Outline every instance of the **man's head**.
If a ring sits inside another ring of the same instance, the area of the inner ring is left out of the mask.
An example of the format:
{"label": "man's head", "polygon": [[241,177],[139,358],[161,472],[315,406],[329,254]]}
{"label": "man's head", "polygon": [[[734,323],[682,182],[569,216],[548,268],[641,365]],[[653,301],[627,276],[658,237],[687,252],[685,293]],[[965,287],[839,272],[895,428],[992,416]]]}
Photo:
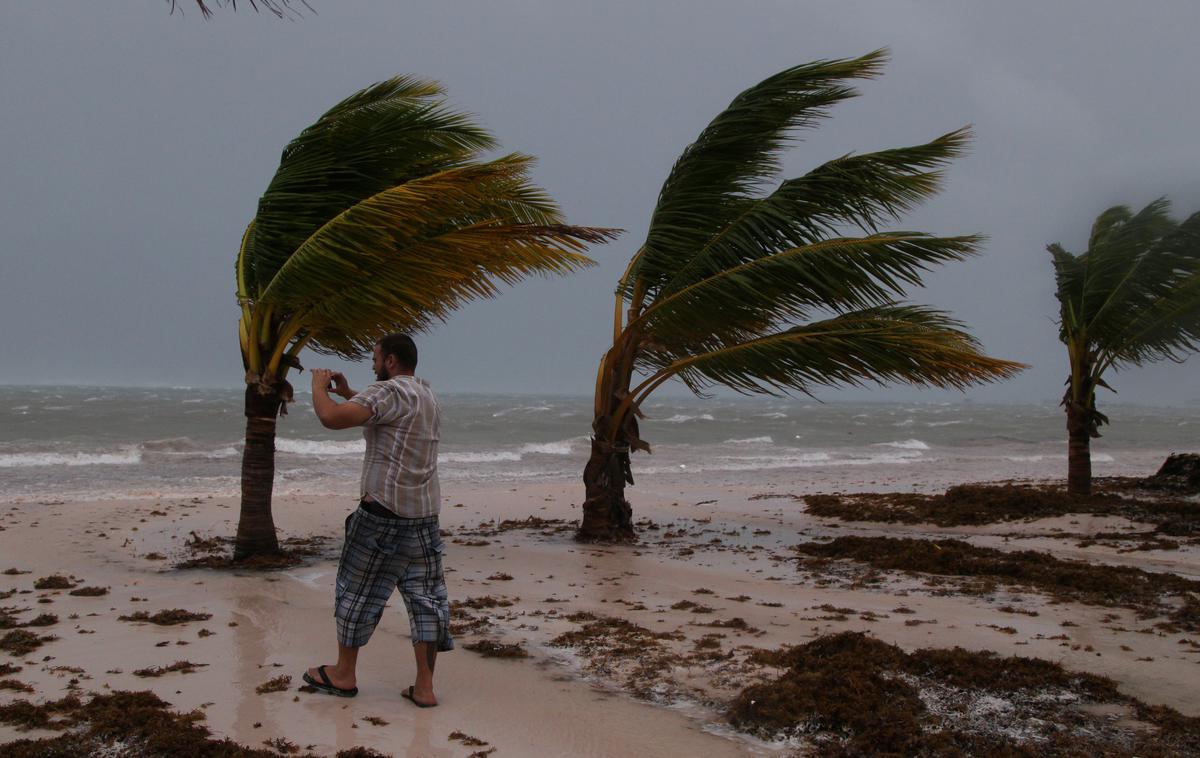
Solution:
{"label": "man's head", "polygon": [[373,354],[373,367],[378,381],[385,381],[398,375],[412,375],[417,365],[418,356],[415,344],[407,334],[393,333],[383,337],[375,344]]}

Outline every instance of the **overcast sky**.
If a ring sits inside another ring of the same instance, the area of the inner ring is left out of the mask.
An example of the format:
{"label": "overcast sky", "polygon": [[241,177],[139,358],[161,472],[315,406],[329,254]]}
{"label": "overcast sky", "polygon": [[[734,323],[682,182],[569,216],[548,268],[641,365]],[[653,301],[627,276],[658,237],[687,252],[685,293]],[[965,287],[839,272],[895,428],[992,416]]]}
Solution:
{"label": "overcast sky", "polygon": [[[990,354],[1033,364],[1019,379],[966,392],[977,401],[1057,400],[1068,368],[1057,333],[1049,241],[1080,251],[1095,215],[1113,204],[1139,206],[1167,194],[1178,219],[1200,208],[1200,107],[1195,77],[1200,68],[1200,4],[1193,0],[1135,3],[1124,1],[729,2],[309,0],[317,12],[289,22],[243,8],[204,20],[187,0],[173,17],[166,2],[6,2],[0,20],[0,383],[238,386],[241,380],[233,265],[239,238],[288,141],[336,101],[368,84],[401,73],[441,80],[453,105],[476,114],[509,150],[538,156],[534,179],[560,202],[572,223],[625,228],[621,241],[592,250],[600,266],[567,279],[526,281],[492,301],[472,304],[420,340],[422,373],[441,390],[588,394],[610,331],[613,286],[641,241],[660,186],[677,155],[738,92],[780,69],[807,61],[891,48],[887,72],[787,154],[785,176],[795,176],[837,155],[919,143],[970,122],[977,134],[971,153],[951,168],[943,193],[896,226],[941,234],[983,233],[990,238],[981,257],[941,268],[911,299],[950,310],[979,337]],[[1200,358],[1110,376],[1119,400],[1159,404],[1200,402]],[[942,399],[963,396],[888,388],[855,393],[819,392],[821,398]],[[369,366],[352,367],[355,387],[369,380]],[[307,352],[305,366],[330,363]]]}

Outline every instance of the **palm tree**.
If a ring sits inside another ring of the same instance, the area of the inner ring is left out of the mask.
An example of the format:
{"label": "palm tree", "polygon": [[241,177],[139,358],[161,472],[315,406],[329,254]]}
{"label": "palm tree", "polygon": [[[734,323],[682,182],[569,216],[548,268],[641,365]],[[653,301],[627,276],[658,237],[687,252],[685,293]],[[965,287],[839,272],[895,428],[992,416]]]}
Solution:
{"label": "palm tree", "polygon": [[[592,449],[584,474],[586,496],[580,540],[631,538],[631,507],[624,497],[624,485],[633,483],[628,455],[649,448],[638,431],[639,408],[656,388],[675,377],[698,395],[719,384],[742,393],[808,392],[821,385],[898,382],[956,388],[1010,376],[1023,366],[981,355],[975,341],[944,312],[896,302],[930,265],[965,258],[981,243],[978,236],[938,237],[918,232],[879,232],[877,227],[937,191],[941,166],[962,151],[969,136],[964,128],[922,145],[837,158],[762,195],[759,191],[777,172],[779,155],[794,129],[814,127],[834,104],[858,94],[847,81],[877,76],[885,60],[885,50],[858,58],[815,62],[784,70],[738,95],[679,157],[662,188],[645,240],[617,286],[612,345],[601,361],[596,382]],[[843,237],[844,226],[866,234]]]}
{"label": "palm tree", "polygon": [[1096,387],[1112,389],[1103,379],[1104,372],[1166,359],[1181,362],[1200,347],[1200,212],[1179,223],[1169,218],[1169,202],[1159,198],[1135,214],[1126,206],[1110,207],[1095,220],[1086,251],[1075,256],[1056,243],[1047,246],[1053,261],[1060,312],[1060,340],[1067,346],[1070,370],[1062,403],[1067,415],[1068,445],[1068,493],[1089,495],[1091,487],[1090,438],[1099,437],[1099,427],[1109,421],[1096,407]]}
{"label": "palm tree", "polygon": [[552,200],[526,178],[532,158],[515,154],[488,161],[479,160],[481,152],[496,145],[494,139],[466,115],[446,109],[437,83],[399,77],[366,88],[334,106],[284,148],[279,167],[244,234],[236,265],[241,353],[245,370],[246,443],[243,456],[241,513],[234,554],[237,559],[278,550],[271,510],[276,419],[293,395],[285,376],[305,347],[354,360],[370,352],[375,341],[390,330],[421,331],[471,299],[496,295],[498,283],[512,284],[532,274],[565,274],[594,263],[580,251],[616,236],[613,230],[566,226]]}

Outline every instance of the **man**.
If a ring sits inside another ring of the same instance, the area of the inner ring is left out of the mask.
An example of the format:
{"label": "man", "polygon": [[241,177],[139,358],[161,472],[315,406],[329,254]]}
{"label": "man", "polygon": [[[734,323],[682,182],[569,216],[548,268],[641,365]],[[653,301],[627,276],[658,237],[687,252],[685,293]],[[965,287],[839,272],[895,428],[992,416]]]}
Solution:
{"label": "man", "polygon": [[[369,640],[394,589],[399,588],[408,613],[417,671],[415,682],[401,694],[419,707],[437,706],[432,677],[438,652],[452,649],[447,592],[442,569],[443,543],[439,535],[440,491],[436,464],[440,413],[437,400],[427,382],[414,376],[417,360],[416,344],[405,334],[389,334],[374,344],[373,367],[378,381],[359,394],[352,391],[343,374],[323,369],[312,370],[312,397],[315,414],[327,429],[363,426],[366,449],[362,471],[359,508],[346,519],[345,539],[335,586],[335,613],[338,650],[337,663],[308,669],[302,679],[322,692],[345,697],[357,695],[356,666],[358,651]],[[338,403],[330,397],[330,389],[348,402]]]}

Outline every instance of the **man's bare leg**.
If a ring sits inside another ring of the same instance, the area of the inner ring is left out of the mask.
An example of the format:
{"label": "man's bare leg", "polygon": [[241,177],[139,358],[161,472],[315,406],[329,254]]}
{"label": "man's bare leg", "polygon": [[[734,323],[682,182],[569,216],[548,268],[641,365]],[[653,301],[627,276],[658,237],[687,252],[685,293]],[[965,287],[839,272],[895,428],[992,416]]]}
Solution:
{"label": "man's bare leg", "polygon": [[433,705],[438,704],[433,688],[433,676],[437,654],[436,643],[428,642],[418,642],[413,644],[417,673],[413,691],[413,699],[420,704]]}
{"label": "man's bare leg", "polygon": [[[353,689],[356,685],[356,665],[359,648],[353,647],[347,647],[338,642],[338,659],[336,665],[325,665],[325,672],[334,686],[340,689]],[[308,669],[308,675],[316,681],[322,681],[316,667]]]}

